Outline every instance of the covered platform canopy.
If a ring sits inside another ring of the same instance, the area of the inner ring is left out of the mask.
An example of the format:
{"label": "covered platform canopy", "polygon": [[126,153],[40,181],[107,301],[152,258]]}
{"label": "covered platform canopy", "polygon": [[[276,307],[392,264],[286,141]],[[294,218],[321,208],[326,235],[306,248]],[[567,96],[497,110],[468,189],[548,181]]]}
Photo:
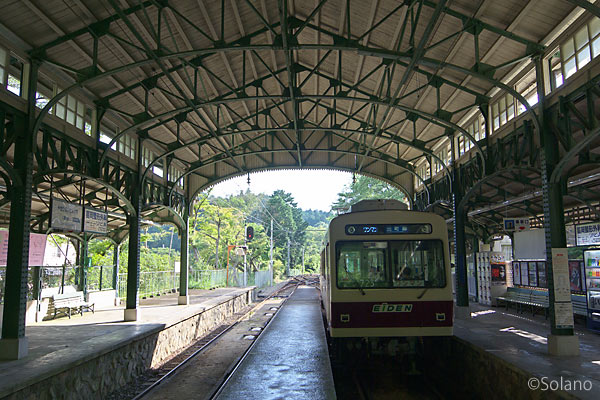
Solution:
{"label": "covered platform canopy", "polygon": [[[578,222],[598,218],[598,69],[600,7],[585,0],[474,1],[310,0],[187,0],[8,1],[0,16],[0,76],[4,85],[0,93],[0,177],[3,181],[0,220],[10,231],[3,339],[24,337],[22,282],[27,270],[26,250],[29,230],[50,232],[49,199],[59,198],[107,211],[113,240],[119,243],[129,233],[129,275],[126,318],[136,318],[136,293],[139,270],[139,229],[144,219],[173,223],[182,234],[182,272],[187,266],[187,229],[189,206],[198,192],[224,180],[256,171],[292,168],[329,168],[377,177],[406,192],[413,208],[444,214],[453,228],[458,274],[458,306],[466,306],[466,233],[484,240],[501,231],[504,216],[527,216],[534,225],[546,227],[548,249],[566,247],[564,220]],[[182,273],[182,302],[186,301],[187,277]],[[573,335],[572,329],[553,328],[553,334]]]}

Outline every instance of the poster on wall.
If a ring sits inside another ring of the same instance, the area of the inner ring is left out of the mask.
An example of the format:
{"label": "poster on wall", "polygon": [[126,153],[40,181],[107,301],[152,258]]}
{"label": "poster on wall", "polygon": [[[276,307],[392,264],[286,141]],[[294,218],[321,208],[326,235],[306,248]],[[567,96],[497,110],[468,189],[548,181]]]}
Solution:
{"label": "poster on wall", "polygon": [[557,302],[554,304],[555,318],[556,327],[560,329],[569,328],[573,328],[574,324],[572,303],[570,302]]}
{"label": "poster on wall", "polygon": [[92,233],[105,234],[107,233],[107,222],[108,214],[104,212],[93,209],[94,208],[85,207],[84,212],[84,232]]}
{"label": "poster on wall", "polygon": [[504,263],[500,264],[498,263],[496,264],[491,264],[491,280],[493,285],[505,285],[506,283],[506,271],[505,269],[506,267]]}
{"label": "poster on wall", "polygon": [[547,288],[547,283],[546,266],[546,262],[544,261],[539,261],[537,262],[538,282],[538,286],[540,287]]}
{"label": "poster on wall", "polygon": [[532,286],[538,286],[537,273],[537,262],[535,261],[529,261],[528,264],[528,269],[529,285]]}
{"label": "poster on wall", "polygon": [[64,201],[56,198],[51,198],[51,210],[50,227],[58,231],[81,232],[82,228],[83,209],[80,205]]}
{"label": "poster on wall", "polygon": [[520,270],[520,263],[521,262],[513,261],[513,284],[516,285],[521,285]]}
{"label": "poster on wall", "polygon": [[600,244],[600,223],[592,223],[590,224],[577,225],[575,228],[576,232],[576,241],[578,246],[593,245]]}
{"label": "poster on wall", "polygon": [[[46,247],[47,235],[35,233],[30,233],[29,252],[29,266],[43,266],[45,248]],[[0,232],[0,266],[7,266],[8,242],[9,231],[4,230]]]}
{"label": "poster on wall", "polygon": [[578,293],[582,293],[583,291],[582,281],[581,264],[580,260],[573,260],[569,262],[569,273],[570,287],[571,291]]}
{"label": "poster on wall", "polygon": [[552,267],[554,282],[554,286],[555,302],[571,302],[571,295],[569,275],[568,256],[568,250],[565,248],[552,248]]}
{"label": "poster on wall", "polygon": [[520,263],[521,269],[520,271],[521,275],[521,285],[527,286],[528,284],[529,286],[528,271],[528,267],[527,269],[528,263],[529,262],[522,262]]}

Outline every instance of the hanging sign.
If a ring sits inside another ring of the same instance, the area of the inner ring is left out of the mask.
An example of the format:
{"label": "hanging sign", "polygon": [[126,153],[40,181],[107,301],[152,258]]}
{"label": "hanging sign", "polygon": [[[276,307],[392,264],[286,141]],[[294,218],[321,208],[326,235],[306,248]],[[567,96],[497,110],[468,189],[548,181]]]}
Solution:
{"label": "hanging sign", "polygon": [[575,227],[576,231],[576,242],[578,246],[593,245],[600,244],[600,223],[592,223],[590,224],[578,225]]}
{"label": "hanging sign", "polygon": [[504,218],[503,223],[504,231],[508,232],[530,230],[530,218]]}
{"label": "hanging sign", "polygon": [[84,232],[103,234],[107,234],[107,220],[108,214],[104,212],[99,211],[92,208],[85,207],[84,212]]}
{"label": "hanging sign", "polygon": [[50,227],[56,230],[74,232],[81,232],[82,230],[83,209],[80,205],[67,202],[56,198],[51,198],[51,210]]}

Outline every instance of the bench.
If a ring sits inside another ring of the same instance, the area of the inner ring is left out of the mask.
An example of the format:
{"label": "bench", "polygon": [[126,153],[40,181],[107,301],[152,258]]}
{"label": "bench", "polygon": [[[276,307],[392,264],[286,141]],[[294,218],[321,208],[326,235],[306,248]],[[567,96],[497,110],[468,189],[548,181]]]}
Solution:
{"label": "bench", "polygon": [[[524,305],[531,307],[533,315],[535,315],[536,310],[543,308],[545,313],[545,317],[548,318],[549,300],[547,291],[542,291],[517,288],[509,288],[503,296],[497,297],[499,306],[501,301],[505,303],[507,310],[510,304],[515,304],[516,308],[521,313]],[[587,317],[587,301],[584,295],[571,294],[571,298],[573,310],[573,314],[585,317]]]}
{"label": "bench", "polygon": [[587,301],[586,296],[580,295],[576,295],[572,294],[571,297],[573,309],[573,313],[576,315],[581,315],[579,316],[587,317]]}
{"label": "bench", "polygon": [[50,299],[49,308],[49,312],[53,312],[53,319],[58,315],[65,315],[70,318],[73,312],[83,314],[84,310],[91,311],[94,313],[94,303],[89,303],[84,301],[83,292],[73,292],[75,293],[55,294]]}
{"label": "bench", "polygon": [[548,315],[548,307],[549,309],[548,293],[544,291],[539,291],[527,289],[513,288],[508,288],[507,292],[502,296],[496,298],[499,306],[501,302],[504,302],[507,310],[511,304],[514,304],[518,312],[522,313],[524,307],[529,307],[531,310],[533,315],[535,315],[537,310],[542,309],[544,310],[544,314],[547,319]]}

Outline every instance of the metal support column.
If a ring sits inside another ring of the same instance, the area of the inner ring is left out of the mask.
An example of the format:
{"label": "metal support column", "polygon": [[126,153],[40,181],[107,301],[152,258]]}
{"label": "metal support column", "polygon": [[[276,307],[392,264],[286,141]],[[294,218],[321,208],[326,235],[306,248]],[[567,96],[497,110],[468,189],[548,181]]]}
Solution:
{"label": "metal support column", "polygon": [[137,147],[137,170],[134,176],[134,186],[131,191],[132,203],[134,210],[134,214],[126,216],[129,227],[129,240],[128,257],[127,280],[126,307],[124,314],[125,321],[135,321],[139,319],[139,311],[138,306],[139,300],[138,295],[140,271],[140,241],[141,213],[141,185],[140,178],[142,167],[142,140],[138,138]]}
{"label": "metal support column", "polygon": [[479,251],[479,240],[477,236],[473,236],[473,262],[475,289],[475,301],[478,302],[479,298],[478,299],[479,294],[478,289],[478,284],[477,263],[477,257],[476,255]]}
{"label": "metal support column", "polygon": [[[452,193],[453,201],[454,223],[455,264],[455,272],[457,280],[456,293],[457,317],[469,317],[470,315],[468,308],[469,304],[467,277],[466,244],[465,225],[467,216],[465,210],[459,206],[462,199],[462,189],[460,177],[460,171],[455,162],[453,160],[453,168]],[[452,144],[452,152],[454,158],[455,156],[455,142],[453,139]]]}
{"label": "metal support column", "polygon": [[115,291],[115,306],[118,306],[119,292],[119,281],[118,277],[119,275],[120,253],[120,243],[115,242],[113,246],[114,250],[113,258],[113,262],[114,268],[113,266],[112,281],[112,286]]}
{"label": "metal support column", "polygon": [[33,159],[33,134],[32,129],[35,116],[35,98],[39,63],[34,59],[28,69],[27,79],[23,79],[26,84],[25,91],[28,102],[28,115],[24,118],[16,117],[14,122],[16,127],[15,150],[14,169],[21,182],[12,182],[11,190],[7,193],[10,199],[10,216],[4,302],[2,328],[2,336],[0,340],[0,359],[19,359],[25,357],[28,353],[28,341],[25,335],[25,325],[27,303],[29,248],[31,213]]}
{"label": "metal support column", "polygon": [[189,304],[188,285],[189,257],[189,217],[191,202],[188,198],[184,207],[183,220],[184,224],[180,232],[181,243],[180,266],[180,275],[179,290],[178,305],[185,305]]}
{"label": "metal support column", "polygon": [[551,325],[551,330],[548,340],[548,352],[555,355],[579,355],[579,341],[573,330],[573,317],[568,270],[568,256],[564,216],[563,191],[560,184],[549,182],[553,171],[560,159],[558,140],[547,126],[544,110],[545,103],[544,76],[541,56],[535,57],[538,100],[538,113],[541,126],[540,139],[542,150],[541,154],[544,225],[546,241],[546,258],[548,262],[547,276],[549,300],[549,309]]}
{"label": "metal support column", "polygon": [[80,276],[79,281],[80,285],[79,290],[84,292],[84,299],[87,295],[87,275],[89,266],[88,257],[88,239],[87,234],[83,233],[83,239],[80,243]]}

